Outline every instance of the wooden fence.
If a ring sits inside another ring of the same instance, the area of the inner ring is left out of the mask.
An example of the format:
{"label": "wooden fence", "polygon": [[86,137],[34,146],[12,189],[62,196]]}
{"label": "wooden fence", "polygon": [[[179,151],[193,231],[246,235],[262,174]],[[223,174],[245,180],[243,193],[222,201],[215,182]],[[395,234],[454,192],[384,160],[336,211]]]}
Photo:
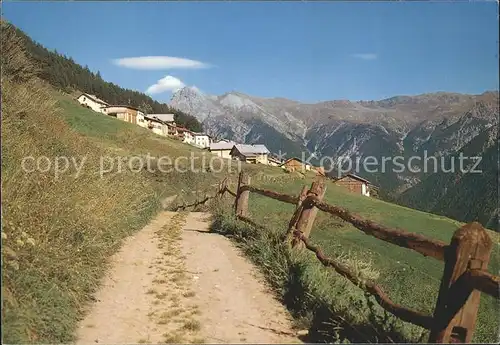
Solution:
{"label": "wooden fence", "polygon": [[[487,270],[492,248],[492,240],[482,226],[477,221],[464,225],[455,232],[449,244],[439,241],[427,238],[419,234],[406,232],[381,225],[351,213],[346,209],[326,203],[322,200],[326,190],[325,179],[318,176],[309,189],[306,185],[297,197],[251,186],[249,175],[243,172],[239,175],[237,191],[233,192],[228,189],[228,180],[224,179],[219,185],[217,193],[209,200],[227,193],[235,197],[234,209],[236,217],[257,226],[248,216],[248,204],[250,192],[271,198],[279,201],[296,205],[295,210],[291,218],[285,239],[296,251],[305,248],[313,252],[323,265],[331,268],[373,296],[382,308],[403,320],[430,330],[429,343],[470,343],[474,332],[479,305],[481,291],[498,299],[500,290],[500,277],[491,275]],[[310,243],[309,236],[318,210],[334,215],[350,223],[366,234],[387,242],[403,247],[444,262],[444,269],[433,316],[394,303],[383,291],[380,286],[371,281],[360,281],[355,273],[346,265],[325,256],[320,248]]]}

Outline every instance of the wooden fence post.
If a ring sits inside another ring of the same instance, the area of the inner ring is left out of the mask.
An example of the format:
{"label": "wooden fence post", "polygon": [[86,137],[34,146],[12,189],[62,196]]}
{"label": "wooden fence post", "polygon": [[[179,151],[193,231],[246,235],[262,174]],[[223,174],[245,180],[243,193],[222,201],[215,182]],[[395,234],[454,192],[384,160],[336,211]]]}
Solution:
{"label": "wooden fence post", "polygon": [[250,184],[250,179],[249,175],[242,171],[241,171],[239,175],[238,184],[237,194],[235,202],[235,213],[237,217],[240,216],[248,217],[248,206],[249,192],[248,190],[244,191],[241,190],[242,187]]}
{"label": "wooden fence post", "polygon": [[217,194],[219,199],[222,199],[226,189],[227,183],[227,177],[226,177],[221,181],[219,182],[218,187]]}
{"label": "wooden fence post", "polygon": [[479,305],[481,292],[472,288],[467,283],[465,274],[468,269],[476,269],[487,270],[492,248],[492,240],[482,226],[476,221],[463,226],[455,232],[450,243],[445,252],[445,265],[434,314],[434,326],[430,333],[429,342],[434,343],[470,343],[474,332]]}
{"label": "wooden fence post", "polygon": [[302,190],[298,198],[298,199],[295,210],[290,220],[288,228],[285,239],[286,243],[291,243],[291,242],[293,238],[293,232],[296,226],[298,219],[299,219],[302,208],[302,203],[305,199],[307,196],[309,190],[308,189],[307,185],[304,185]]}
{"label": "wooden fence post", "polygon": [[221,197],[222,195],[223,197],[226,192],[228,188],[228,177],[225,177],[223,181],[221,193]]}
{"label": "wooden fence post", "polygon": [[[298,219],[296,227],[297,230],[303,233],[306,238],[308,238],[310,234],[313,224],[318,210],[314,205],[306,204],[302,206],[302,210]],[[323,177],[318,176],[312,184],[307,196],[315,195],[320,199],[318,200],[322,200],[326,191],[326,186],[325,181]],[[303,245],[302,241],[294,238],[291,246],[301,248]]]}

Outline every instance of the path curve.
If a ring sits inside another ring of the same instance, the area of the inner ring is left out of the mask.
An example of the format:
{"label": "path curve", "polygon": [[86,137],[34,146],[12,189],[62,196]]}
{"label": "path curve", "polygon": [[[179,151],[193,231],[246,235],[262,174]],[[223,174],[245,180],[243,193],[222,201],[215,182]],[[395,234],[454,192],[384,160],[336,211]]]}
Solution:
{"label": "path curve", "polygon": [[291,325],[291,319],[287,311],[267,290],[263,279],[252,265],[228,239],[221,235],[208,232],[211,214],[198,212],[182,213],[164,211],[138,233],[126,239],[120,251],[112,257],[110,268],[85,318],[79,325],[76,336],[78,344],[113,343],[117,344],[132,343],[300,343]]}
{"label": "path curve", "polygon": [[297,337],[291,326],[291,319],[287,311],[278,301],[274,299],[264,283],[264,279],[253,266],[231,242],[228,238],[216,233],[208,233],[210,222],[210,214],[198,212],[189,213],[183,228],[183,252],[186,257],[186,265],[192,275],[193,283],[193,289],[196,293],[195,300],[203,311],[201,323],[208,342],[233,343],[298,343]]}

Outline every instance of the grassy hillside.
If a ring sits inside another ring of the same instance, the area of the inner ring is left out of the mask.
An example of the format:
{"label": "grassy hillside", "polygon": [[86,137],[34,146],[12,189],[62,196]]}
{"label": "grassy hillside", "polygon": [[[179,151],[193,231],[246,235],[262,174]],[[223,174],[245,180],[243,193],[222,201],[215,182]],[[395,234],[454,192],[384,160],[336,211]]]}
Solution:
{"label": "grassy hillside", "polygon": [[92,72],[87,66],[82,66],[76,63],[73,59],[55,51],[50,51],[40,44],[34,41],[23,32],[11,24],[2,20],[2,25],[3,32],[9,32],[13,33],[20,39],[18,43],[25,47],[27,57],[39,67],[39,74],[40,78],[46,81],[56,89],[70,92],[73,90],[78,90],[96,95],[111,104],[129,104],[138,107],[143,111],[147,113],[173,113],[177,123],[194,131],[201,131],[202,127],[198,120],[193,116],[154,100],[144,93],[133,90],[123,88],[115,84],[103,80],[99,71]]}
{"label": "grassy hillside", "polygon": [[[439,172],[426,176],[423,181],[404,192],[397,200],[401,204],[414,208],[443,215],[467,222],[472,221],[477,221],[494,230],[498,231],[498,192],[497,188],[498,182],[498,129],[494,125],[489,130],[482,132],[463,148],[460,152],[465,157],[473,157],[480,156],[481,160],[475,170],[481,173],[464,173],[459,170],[459,153],[449,156],[444,166],[448,168],[455,166],[455,172]],[[471,168],[475,164],[475,160],[465,161],[464,168]]]}
{"label": "grassy hillside", "polygon": [[[381,341],[426,341],[427,333],[417,326],[407,324],[385,314],[372,298],[366,299],[363,292],[332,271],[322,267],[311,253],[295,254],[289,252],[280,242],[280,237],[286,229],[293,210],[293,206],[251,193],[249,203],[251,218],[268,229],[258,231],[241,222],[235,222],[225,209],[220,209],[214,229],[234,235],[240,244],[255,262],[260,265],[283,300],[300,320],[310,328],[311,341],[336,341],[347,340],[352,342]],[[436,299],[443,268],[443,263],[366,235],[349,224],[335,217],[319,212],[311,236],[313,243],[318,244],[330,257],[337,257],[346,262],[363,276],[374,278],[395,302],[432,314]],[[325,198],[329,203],[338,205],[387,226],[396,227],[448,242],[461,223],[447,218],[352,194],[339,187],[329,183]],[[483,294],[475,338],[477,342],[498,341],[498,317],[500,306],[497,300]],[[290,194],[298,194],[306,181],[298,179],[291,181],[269,183],[255,178],[253,184]],[[489,268],[490,272],[497,273],[499,268],[499,251],[496,245]],[[499,240],[498,234],[490,232],[496,244]]]}
{"label": "grassy hillside", "polygon": [[[7,343],[63,343],[72,341],[73,333],[105,271],[107,260],[120,246],[122,239],[138,230],[150,220],[160,208],[162,198],[184,190],[203,189],[221,177],[213,173],[172,172],[164,173],[138,169],[137,162],[129,168],[126,163],[128,158],[140,155],[167,156],[173,159],[180,156],[201,155],[201,151],[182,143],[157,136],[146,129],[93,112],[80,106],[70,97],[58,92],[37,77],[37,68],[27,56],[22,44],[15,36],[6,37],[2,31],[2,173],[2,340]],[[100,163],[112,158],[123,160],[122,168],[100,174]],[[57,161],[60,166],[57,175],[54,167]],[[196,160],[194,167],[198,168],[202,160]],[[64,171],[66,157],[70,167]],[[181,165],[188,167],[189,162],[184,160]]]}
{"label": "grassy hillside", "polygon": [[[107,267],[107,260],[120,246],[122,239],[140,229],[157,213],[165,196],[206,189],[226,174],[227,170],[193,172],[186,158],[178,163],[184,171],[159,172],[157,159],[150,164],[153,171],[138,169],[137,160],[130,166],[130,157],[168,157],[172,163],[178,157],[196,157],[192,168],[200,169],[204,152],[174,140],[158,136],[145,129],[94,112],[78,105],[72,97],[58,91],[37,77],[37,69],[21,41],[3,31],[2,40],[2,288],[2,334],[4,343],[64,343],[72,341],[77,322],[83,315]],[[419,340],[421,330],[384,317],[383,313],[355,287],[334,273],[329,273],[309,254],[290,254],[279,241],[294,207],[252,194],[250,204],[253,219],[273,230],[268,232],[253,229],[234,220],[228,213],[229,205],[219,208],[215,226],[220,231],[236,235],[246,252],[265,270],[270,281],[296,316],[311,328],[311,335],[322,340],[378,341]],[[368,237],[340,220],[319,214],[311,239],[320,244],[329,255],[340,256],[356,267],[360,274],[378,280],[395,301],[426,311],[432,310],[442,269],[441,263]],[[372,199],[354,196],[329,184],[326,199],[379,222],[447,241],[460,224],[451,220]],[[281,169],[254,165],[245,167],[253,176],[252,184],[288,193],[298,193],[304,183],[310,183],[297,174],[286,174]],[[496,341],[498,302],[484,297],[475,341]],[[67,157],[69,168],[56,174],[54,163],[64,164]],[[498,245],[489,270],[498,271]],[[102,173],[101,163],[109,164],[114,159],[115,169]],[[31,158],[41,164],[35,171]],[[118,171],[118,160],[123,163]]]}

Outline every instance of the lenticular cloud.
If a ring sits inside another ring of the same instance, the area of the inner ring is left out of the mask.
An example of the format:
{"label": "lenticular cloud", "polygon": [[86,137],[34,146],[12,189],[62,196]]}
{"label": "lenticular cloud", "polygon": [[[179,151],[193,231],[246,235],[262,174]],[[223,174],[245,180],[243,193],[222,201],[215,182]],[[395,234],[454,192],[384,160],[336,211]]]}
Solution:
{"label": "lenticular cloud", "polygon": [[176,69],[198,69],[209,68],[210,65],[200,61],[177,57],[163,56],[144,56],[142,57],[134,57],[122,58],[113,60],[113,63],[118,66],[134,69],[149,70]]}

